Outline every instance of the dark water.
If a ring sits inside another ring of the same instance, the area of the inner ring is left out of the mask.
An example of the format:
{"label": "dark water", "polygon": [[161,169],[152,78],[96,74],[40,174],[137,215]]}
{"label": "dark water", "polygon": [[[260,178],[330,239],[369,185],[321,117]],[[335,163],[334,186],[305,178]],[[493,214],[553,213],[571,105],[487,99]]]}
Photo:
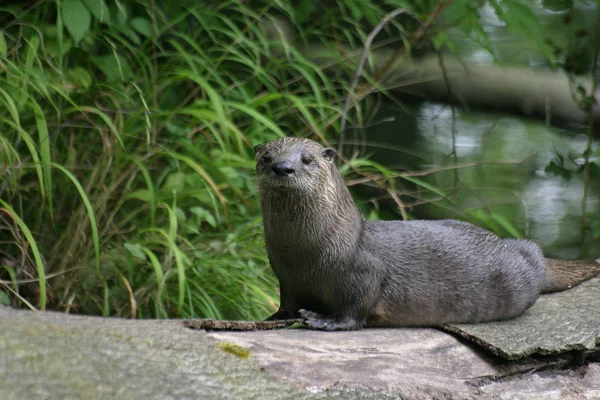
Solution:
{"label": "dark water", "polygon": [[[582,247],[583,153],[588,141],[584,129],[563,129],[546,125],[542,122],[516,116],[456,110],[454,118],[450,106],[427,102],[417,107],[413,117],[392,106],[385,107],[379,114],[378,118],[396,118],[392,121],[382,122],[368,130],[365,141],[372,159],[399,171],[420,171],[455,165],[464,167],[417,177],[438,189],[438,195],[409,182],[399,181],[399,191],[411,194],[405,198],[408,203],[422,199],[432,199],[433,203],[415,207],[410,210],[418,218],[464,218],[485,225],[484,215],[492,215],[505,220],[521,235],[539,243],[549,255],[567,258],[600,257],[600,240],[587,233]],[[598,221],[600,214],[600,181],[591,178],[586,214],[593,221]],[[592,154],[598,154],[598,144],[595,140]],[[591,162],[600,163],[598,155],[590,157]],[[499,229],[500,234],[510,234],[507,229]]]}

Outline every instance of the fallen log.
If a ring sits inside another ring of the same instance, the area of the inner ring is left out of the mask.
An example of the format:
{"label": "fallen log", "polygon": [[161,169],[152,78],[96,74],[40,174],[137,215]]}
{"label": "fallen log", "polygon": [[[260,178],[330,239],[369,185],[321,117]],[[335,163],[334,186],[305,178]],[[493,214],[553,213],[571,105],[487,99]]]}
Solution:
{"label": "fallen log", "polygon": [[[450,55],[444,55],[441,64],[439,55],[433,54],[418,58],[411,58],[389,46],[369,49],[368,63],[363,74],[367,78],[354,94],[354,101],[358,102],[367,95],[382,89],[418,97],[427,100],[453,103],[468,109],[480,109],[511,113],[544,119],[549,124],[563,124],[567,121],[587,125],[589,116],[582,106],[591,90],[592,82],[590,77],[571,77],[564,72],[541,68],[532,68],[463,62]],[[349,71],[353,74],[357,71],[363,49],[353,49],[330,43],[326,45],[309,45],[296,47],[298,53],[327,71]],[[286,51],[287,46],[291,46],[292,41],[289,27],[282,23],[263,27],[273,43],[274,55],[293,57],[294,52]],[[595,91],[595,104],[591,111],[595,122],[600,122],[600,91]],[[375,85],[371,79],[376,79]]]}

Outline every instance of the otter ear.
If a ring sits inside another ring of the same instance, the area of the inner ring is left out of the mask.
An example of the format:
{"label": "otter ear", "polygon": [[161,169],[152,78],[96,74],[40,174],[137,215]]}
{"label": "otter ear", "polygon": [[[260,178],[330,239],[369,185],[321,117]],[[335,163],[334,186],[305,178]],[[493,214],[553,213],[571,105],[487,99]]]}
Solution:
{"label": "otter ear", "polygon": [[322,155],[326,160],[331,162],[337,153],[337,152],[335,149],[331,148],[324,148],[321,153]]}
{"label": "otter ear", "polygon": [[264,149],[264,145],[260,144],[254,146],[255,155],[256,155],[261,152]]}

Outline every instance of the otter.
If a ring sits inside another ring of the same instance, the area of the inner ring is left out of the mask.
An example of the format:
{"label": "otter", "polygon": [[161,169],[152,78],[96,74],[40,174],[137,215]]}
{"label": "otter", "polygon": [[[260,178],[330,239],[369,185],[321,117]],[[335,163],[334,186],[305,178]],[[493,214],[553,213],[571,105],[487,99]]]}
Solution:
{"label": "otter", "polygon": [[302,318],[308,328],[324,330],[354,330],[366,327],[437,326],[451,323],[473,323],[514,318],[522,314],[535,303],[540,294],[567,289],[600,273],[600,265],[592,261],[565,261],[545,258],[539,246],[529,240],[503,239],[491,232],[469,223],[451,220],[368,221],[360,212],[333,161],[337,151],[305,138],[286,137],[255,147],[259,194],[268,259],[280,283],[280,307],[267,321]]}

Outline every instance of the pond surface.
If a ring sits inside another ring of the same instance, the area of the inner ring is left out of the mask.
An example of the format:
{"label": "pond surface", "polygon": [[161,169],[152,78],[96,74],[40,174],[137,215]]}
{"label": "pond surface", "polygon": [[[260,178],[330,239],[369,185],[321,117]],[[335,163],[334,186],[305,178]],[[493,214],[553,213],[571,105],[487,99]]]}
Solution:
{"label": "pond surface", "polygon": [[[420,218],[462,218],[487,227],[504,236],[519,234],[540,244],[550,256],[565,258],[600,257],[600,239],[587,234],[582,248],[583,152],[587,144],[585,129],[563,129],[545,125],[541,121],[494,113],[472,112],[456,109],[454,117],[450,106],[427,102],[416,107],[413,117],[394,106],[383,107],[378,116],[382,122],[368,129],[365,140],[367,153],[372,155],[372,159],[394,169],[405,171],[433,170],[455,165],[459,168],[437,172],[418,178],[436,187],[437,193],[411,183],[399,181],[399,192],[408,194],[406,203],[424,200],[432,202],[409,209],[414,216]],[[591,179],[586,215],[594,221],[600,214],[600,182]],[[593,154],[598,154],[598,144],[596,140]],[[593,156],[590,161],[600,162],[599,156]]]}
{"label": "pond surface", "polygon": [[[456,204],[460,211],[484,210],[504,216],[526,237],[532,239],[557,256],[576,259],[580,253],[582,218],[582,201],[584,188],[582,167],[585,161],[582,156],[587,144],[587,137],[581,129],[564,130],[546,126],[538,121],[510,116],[456,111],[455,140],[452,135],[452,108],[433,104],[423,104],[418,111],[418,138],[414,143],[415,148],[429,150],[423,156],[426,162],[419,167],[448,165],[454,163],[454,157],[447,157],[455,151],[457,164],[482,163],[478,166],[458,169],[451,173],[435,174],[430,179],[438,187],[448,187],[454,184],[455,174],[463,188],[456,197]],[[599,186],[595,181],[590,183],[591,191],[587,207],[587,214],[600,213]],[[514,162],[514,164],[490,164],[495,162]],[[598,157],[593,157],[592,161],[599,162]]]}

